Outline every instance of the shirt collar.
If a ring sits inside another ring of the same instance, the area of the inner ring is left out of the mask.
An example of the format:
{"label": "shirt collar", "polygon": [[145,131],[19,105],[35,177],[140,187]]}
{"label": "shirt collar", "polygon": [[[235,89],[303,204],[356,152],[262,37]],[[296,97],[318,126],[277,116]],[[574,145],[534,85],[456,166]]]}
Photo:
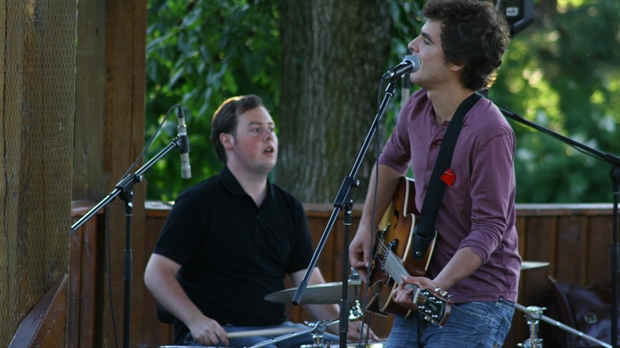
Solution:
{"label": "shirt collar", "polygon": [[[236,178],[226,165],[223,170],[217,175],[219,179],[226,189],[236,196],[249,196],[245,191]],[[275,199],[274,185],[267,179],[267,185],[268,195],[266,201],[270,200]]]}

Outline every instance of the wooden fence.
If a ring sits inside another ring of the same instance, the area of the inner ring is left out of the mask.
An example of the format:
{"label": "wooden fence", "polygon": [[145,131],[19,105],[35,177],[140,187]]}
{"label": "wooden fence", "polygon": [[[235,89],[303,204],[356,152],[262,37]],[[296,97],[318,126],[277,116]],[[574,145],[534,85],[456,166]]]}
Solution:
{"label": "wooden fence", "polygon": [[[569,205],[517,205],[517,225],[519,232],[519,250],[524,260],[548,262],[549,266],[523,270],[519,287],[520,293],[518,303],[524,306],[548,306],[551,295],[549,275],[561,282],[589,285],[609,284],[611,279],[610,262],[610,246],[612,242],[612,204],[573,204]],[[70,299],[69,318],[69,347],[89,346],[95,339],[99,325],[93,318],[105,284],[97,268],[99,251],[105,247],[103,239],[96,236],[103,227],[101,216],[86,224],[72,236],[69,284]],[[172,343],[171,326],[158,322],[155,313],[156,303],[147,290],[140,308],[131,308],[141,320],[140,333],[131,333],[140,337],[140,347],[156,347]],[[342,276],[342,262],[345,230],[340,216],[326,241],[318,263],[327,281],[340,281]],[[148,257],[170,209],[169,205],[156,202],[147,202],[145,241],[138,241]],[[315,246],[323,234],[332,211],[332,206],[309,204],[305,206],[309,225]],[[529,330],[523,312],[516,311],[511,330],[503,347],[515,347],[529,337]],[[392,318],[372,315],[371,325],[376,333],[383,337],[387,336],[391,327]],[[288,313],[291,319],[297,322],[311,319],[302,307],[289,306]],[[548,324],[541,323],[540,336],[552,347],[555,339]],[[354,210],[351,233],[355,232],[360,215],[359,210]],[[141,278],[144,270],[134,268],[134,278]],[[85,210],[74,208],[75,217]],[[134,283],[134,287],[143,285],[142,281]],[[143,267],[145,260],[136,263]]]}

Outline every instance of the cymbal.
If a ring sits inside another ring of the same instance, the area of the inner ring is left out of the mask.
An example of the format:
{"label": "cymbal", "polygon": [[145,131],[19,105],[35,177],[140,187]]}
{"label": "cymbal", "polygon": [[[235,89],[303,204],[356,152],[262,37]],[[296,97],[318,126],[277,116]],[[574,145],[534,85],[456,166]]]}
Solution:
{"label": "cymbal", "polygon": [[521,270],[525,270],[529,269],[545,267],[549,265],[549,262],[531,261],[522,261],[521,268]]}
{"label": "cymbal", "polygon": [[[326,283],[307,286],[301,298],[300,304],[339,304],[342,297],[342,282],[332,282],[330,283]],[[292,300],[298,288],[290,288],[269,294],[264,297],[268,301],[280,303],[290,303]],[[360,297],[360,290],[361,280],[348,280],[348,299],[350,302]]]}

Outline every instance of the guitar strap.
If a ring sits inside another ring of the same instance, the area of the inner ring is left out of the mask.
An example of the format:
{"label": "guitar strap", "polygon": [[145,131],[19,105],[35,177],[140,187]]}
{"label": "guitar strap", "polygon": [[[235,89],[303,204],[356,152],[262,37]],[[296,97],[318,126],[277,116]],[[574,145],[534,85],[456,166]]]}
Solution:
{"label": "guitar strap", "polygon": [[438,213],[446,183],[451,184],[455,177],[449,168],[452,158],[454,149],[464,121],[464,117],[472,107],[482,96],[477,93],[473,93],[460,104],[449,124],[443,139],[436,162],[431,177],[426,195],[420,212],[419,221],[414,230],[414,234],[411,245],[412,249],[412,257],[418,261],[422,260],[425,256],[428,248],[435,236],[435,223]]}

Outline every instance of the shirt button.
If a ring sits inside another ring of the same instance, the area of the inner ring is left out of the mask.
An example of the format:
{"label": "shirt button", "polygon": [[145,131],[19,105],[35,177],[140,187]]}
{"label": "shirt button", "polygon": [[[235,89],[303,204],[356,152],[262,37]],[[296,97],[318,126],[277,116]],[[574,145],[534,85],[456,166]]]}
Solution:
{"label": "shirt button", "polygon": [[431,164],[430,166],[429,164],[427,167],[427,170],[431,170],[432,168]]}
{"label": "shirt button", "polygon": [[436,147],[435,143],[434,145],[433,143],[431,146],[431,149],[435,149]]}

